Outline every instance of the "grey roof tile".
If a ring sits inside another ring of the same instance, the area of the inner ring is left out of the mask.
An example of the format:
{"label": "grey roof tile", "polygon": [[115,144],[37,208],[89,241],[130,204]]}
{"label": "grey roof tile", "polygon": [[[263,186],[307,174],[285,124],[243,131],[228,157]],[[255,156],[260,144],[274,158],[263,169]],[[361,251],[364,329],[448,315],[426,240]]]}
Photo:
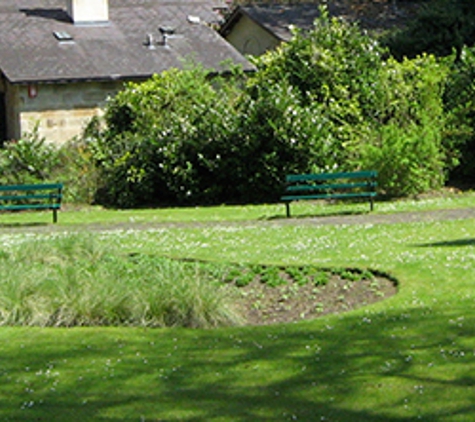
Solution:
{"label": "grey roof tile", "polygon": [[[110,0],[109,23],[97,26],[73,25],[66,12],[66,0],[2,0],[0,7],[0,70],[13,83],[50,82],[76,80],[94,80],[125,79],[146,77],[172,67],[180,67],[185,59],[193,58],[207,69],[224,70],[223,61],[229,59],[247,69],[253,69],[248,61],[211,28],[204,24],[190,24],[187,20],[188,15],[199,16],[204,23],[219,18],[211,10],[216,1],[204,0],[187,1],[183,0]],[[168,40],[168,46],[156,45],[156,49],[150,49],[144,44],[147,34],[152,34],[157,42],[161,40],[159,26],[170,26],[176,28],[176,37]],[[65,31],[73,37],[73,42],[59,42],[52,33],[56,31]]]}
{"label": "grey roof tile", "polygon": [[[304,30],[311,29],[315,21],[320,15],[318,2],[279,4],[269,4],[263,3],[236,7],[220,28],[220,32],[225,35],[229,33],[242,16],[245,15],[282,41],[289,41],[292,36],[289,26],[293,25]],[[395,2],[376,1],[372,2],[348,2],[337,0],[328,0],[327,5],[330,16],[340,17],[350,22],[357,22],[363,29],[380,31],[391,28],[404,26],[417,12],[421,5],[417,2],[398,2],[397,8]]]}

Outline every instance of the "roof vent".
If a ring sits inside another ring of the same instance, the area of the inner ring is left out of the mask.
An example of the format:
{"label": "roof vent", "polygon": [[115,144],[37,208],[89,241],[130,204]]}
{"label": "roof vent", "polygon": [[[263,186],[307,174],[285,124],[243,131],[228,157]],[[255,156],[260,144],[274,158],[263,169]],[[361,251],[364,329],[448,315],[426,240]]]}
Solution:
{"label": "roof vent", "polygon": [[162,45],[166,47],[168,47],[168,39],[174,36],[175,32],[175,29],[171,27],[159,27],[159,30],[162,36]]}
{"label": "roof vent", "polygon": [[148,49],[153,50],[156,48],[154,39],[153,34],[149,34],[151,33],[147,34],[144,44]]}
{"label": "roof vent", "polygon": [[189,15],[188,14],[187,19],[190,24],[200,24],[201,22],[201,21],[200,17],[191,15]]}
{"label": "roof vent", "polygon": [[103,24],[109,22],[109,4],[108,0],[67,0],[67,10],[74,24]]}

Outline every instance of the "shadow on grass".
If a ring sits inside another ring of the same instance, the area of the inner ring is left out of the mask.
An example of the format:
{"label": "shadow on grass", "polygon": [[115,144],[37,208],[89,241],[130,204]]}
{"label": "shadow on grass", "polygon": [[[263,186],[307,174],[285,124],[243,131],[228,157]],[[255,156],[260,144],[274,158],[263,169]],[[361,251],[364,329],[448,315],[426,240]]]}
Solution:
{"label": "shadow on grass", "polygon": [[297,324],[212,330],[81,329],[0,329],[0,419],[19,421],[45,420],[52,421],[134,421],[138,420],[199,422],[220,421],[242,422],[287,420],[349,422],[458,421],[475,420],[473,398],[475,391],[475,309],[468,305],[448,312],[423,307],[413,308],[404,313],[388,311],[372,314],[361,312]]}
{"label": "shadow on grass", "polygon": [[0,229],[5,228],[22,228],[35,227],[48,226],[49,224],[50,223],[40,222],[24,222],[20,223],[0,223]]}
{"label": "shadow on grass", "polygon": [[290,220],[294,219],[294,220],[310,218],[340,217],[348,216],[365,215],[370,213],[368,211],[353,210],[355,211],[340,211],[336,212],[314,213],[305,213],[293,214],[288,219],[285,214],[285,213],[277,215],[267,216],[260,217],[259,220],[274,220],[281,219]]}
{"label": "shadow on grass", "polygon": [[457,247],[474,246],[475,244],[475,238],[469,238],[465,239],[459,239],[448,241],[444,241],[415,245],[418,247]]}

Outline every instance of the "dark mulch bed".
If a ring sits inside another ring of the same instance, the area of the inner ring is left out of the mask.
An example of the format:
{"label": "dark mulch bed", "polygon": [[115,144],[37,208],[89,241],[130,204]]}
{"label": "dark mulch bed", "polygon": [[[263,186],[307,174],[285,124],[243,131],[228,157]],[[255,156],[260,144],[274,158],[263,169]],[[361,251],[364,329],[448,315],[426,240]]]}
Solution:
{"label": "dark mulch bed", "polygon": [[239,312],[246,317],[246,325],[264,325],[294,322],[307,319],[314,319],[324,315],[345,312],[386,299],[397,293],[397,287],[395,282],[382,276],[376,276],[371,280],[349,281],[334,275],[325,286],[317,286],[311,283],[301,286],[295,283],[291,282],[281,286],[272,287],[255,280],[246,286],[239,288],[240,296],[237,305]]}

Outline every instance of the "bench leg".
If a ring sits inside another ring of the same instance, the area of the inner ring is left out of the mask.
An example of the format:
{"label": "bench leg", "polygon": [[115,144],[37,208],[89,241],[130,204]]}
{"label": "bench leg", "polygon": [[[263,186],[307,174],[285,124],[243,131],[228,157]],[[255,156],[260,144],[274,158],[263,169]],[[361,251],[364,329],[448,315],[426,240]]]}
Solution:
{"label": "bench leg", "polygon": [[373,211],[374,209],[373,199],[371,196],[370,201],[370,211]]}
{"label": "bench leg", "polygon": [[53,209],[53,223],[57,223],[57,210],[55,209]]}
{"label": "bench leg", "polygon": [[287,218],[290,218],[290,202],[287,202],[285,203],[286,207],[286,214]]}

